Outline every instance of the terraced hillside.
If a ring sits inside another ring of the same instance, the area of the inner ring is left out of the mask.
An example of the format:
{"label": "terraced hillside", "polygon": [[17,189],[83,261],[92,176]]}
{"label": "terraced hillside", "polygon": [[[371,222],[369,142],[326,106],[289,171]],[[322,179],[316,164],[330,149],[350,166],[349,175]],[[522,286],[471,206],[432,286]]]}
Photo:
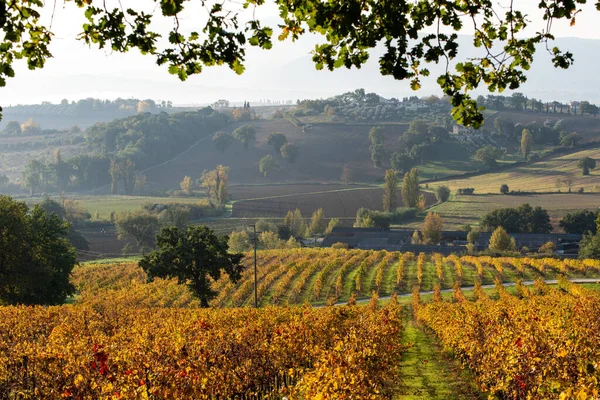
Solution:
{"label": "terraced hillside", "polygon": [[[382,297],[395,293],[410,293],[414,285],[419,285],[422,291],[431,291],[437,283],[443,289],[452,288],[457,282],[462,286],[473,286],[476,282],[491,285],[497,279],[503,282],[514,282],[519,279],[530,281],[540,278],[547,279],[556,279],[559,274],[566,274],[572,278],[600,278],[600,262],[593,260],[571,260],[559,261],[555,259],[503,258],[432,255],[379,251],[331,249],[294,249],[292,250],[258,251],[258,297],[260,305],[273,304],[277,305],[310,303],[319,304],[348,300],[352,294],[359,298],[368,298],[375,292]],[[77,303],[101,303],[110,298],[125,304],[143,306],[176,306],[180,307],[197,306],[197,300],[193,298],[185,286],[177,285],[175,281],[160,280],[147,284],[145,274],[136,264],[114,264],[82,265],[75,270],[73,282],[80,292]],[[216,307],[251,306],[254,300],[252,258],[249,254],[245,261],[246,268],[240,281],[235,285],[225,275],[213,284],[213,288],[218,294],[211,304]]]}

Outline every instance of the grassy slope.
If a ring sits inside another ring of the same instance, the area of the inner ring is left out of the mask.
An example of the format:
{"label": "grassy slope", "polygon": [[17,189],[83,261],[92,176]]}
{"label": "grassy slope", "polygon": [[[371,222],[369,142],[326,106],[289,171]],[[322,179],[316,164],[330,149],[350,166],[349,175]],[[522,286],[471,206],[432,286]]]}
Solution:
{"label": "grassy slope", "polygon": [[496,173],[489,173],[465,179],[457,179],[439,182],[448,186],[453,190],[460,188],[475,188],[475,193],[498,193],[501,184],[507,184],[512,191],[541,192],[555,192],[559,190],[567,191],[567,187],[563,184],[556,186],[557,179],[563,180],[567,173],[571,173],[575,176],[573,191],[583,187],[586,192],[594,191],[596,185],[600,185],[600,172],[592,170],[590,176],[582,176],[581,171],[577,166],[578,160],[584,157],[590,157],[594,159],[600,159],[600,149],[596,148],[581,151],[515,168]]}
{"label": "grassy slope", "polygon": [[[338,124],[317,124],[309,131],[305,132],[284,120],[260,120],[249,122],[257,131],[255,144],[246,150],[237,140],[223,153],[217,152],[211,140],[201,143],[177,159],[158,168],[150,169],[146,173],[149,182],[164,187],[174,187],[186,174],[198,179],[203,169],[212,169],[219,163],[230,167],[230,184],[268,184],[288,182],[339,182],[344,163],[349,163],[353,170],[353,182],[373,182],[381,177],[381,172],[373,167],[370,157],[368,133],[371,126],[367,125],[361,126]],[[285,134],[289,142],[298,145],[300,149],[299,157],[293,165],[279,159],[267,142],[268,135],[278,132]],[[281,167],[279,171],[274,171],[267,177],[262,176],[258,168],[259,160],[270,153],[278,159]],[[405,129],[405,125],[392,125],[386,128],[387,144],[392,149],[397,139]],[[239,124],[229,126],[226,130],[233,131]]]}
{"label": "grassy slope", "polygon": [[[223,153],[217,152],[211,140],[205,140],[192,148],[181,156],[159,167],[151,168],[145,172],[151,187],[176,187],[185,174],[197,179],[204,169],[212,169],[219,163],[230,167],[230,183],[243,185],[254,184],[270,185],[274,184],[308,182],[339,182],[344,165],[349,164],[352,170],[352,181],[374,183],[382,180],[383,170],[374,168],[371,159],[368,135],[369,129],[378,123],[365,124],[317,123],[306,133],[286,120],[260,120],[247,122],[257,130],[256,144],[245,150],[237,140]],[[443,151],[438,156],[439,162],[422,165],[422,178],[427,179],[486,169],[483,164],[474,160],[458,143],[450,142],[443,145]],[[286,135],[289,142],[300,146],[300,154],[295,164],[290,164],[279,158],[267,143],[267,137],[273,133],[282,133]],[[396,141],[407,128],[407,124],[385,124],[385,146],[389,154],[401,150]],[[281,168],[265,177],[259,172],[258,165],[261,158],[269,154],[275,156],[279,161]],[[232,131],[241,124],[234,124],[224,130]]]}
{"label": "grassy slope", "polygon": [[[556,194],[520,195],[487,195],[455,196],[449,201],[433,207],[429,210],[441,215],[444,220],[444,229],[460,229],[464,224],[477,225],[483,215],[498,208],[509,207],[516,207],[526,202],[534,206],[540,206],[548,210],[555,232],[559,230],[558,221],[567,213],[583,209],[595,210],[600,204],[600,194],[595,193],[579,194],[558,193]],[[407,226],[416,228],[422,226],[422,221],[416,221]]]}

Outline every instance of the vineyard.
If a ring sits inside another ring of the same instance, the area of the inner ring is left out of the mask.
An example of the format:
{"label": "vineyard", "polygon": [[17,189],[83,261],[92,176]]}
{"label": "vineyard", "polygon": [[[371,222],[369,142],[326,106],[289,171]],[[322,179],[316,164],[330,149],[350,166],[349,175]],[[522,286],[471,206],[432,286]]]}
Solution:
{"label": "vineyard", "polygon": [[[278,399],[390,399],[424,393],[422,374],[433,373],[436,381],[459,382],[453,391],[440,391],[436,397],[428,386],[428,398],[479,398],[483,396],[500,399],[571,399],[598,398],[600,358],[600,293],[569,282],[567,278],[600,277],[600,261],[425,254],[339,249],[294,249],[257,252],[259,309],[251,307],[254,298],[253,259],[248,253],[242,278],[236,285],[224,276],[211,284],[218,294],[210,309],[202,309],[187,287],[172,280],[147,281],[146,273],[135,263],[85,264],[76,268],[71,278],[78,291],[73,304],[53,307],[0,307],[0,399],[58,398],[75,399],[117,398]],[[435,340],[455,357],[443,359]],[[356,305],[354,298],[371,298],[367,305]],[[472,379],[460,378],[458,363]],[[548,286],[543,280],[558,279],[558,286]],[[311,307],[348,301],[348,305]],[[521,280],[534,280],[533,286],[522,285]],[[514,282],[510,292],[502,283]],[[490,283],[496,292],[482,288]],[[412,308],[414,319],[404,309]],[[391,295],[390,300],[380,301],[381,297]]]}
{"label": "vineyard", "polygon": [[517,295],[513,296],[501,285],[497,286],[497,300],[492,300],[479,286],[475,288],[476,301],[468,302],[458,286],[454,293],[454,302],[442,301],[437,290],[433,302],[422,304],[416,291],[413,302],[416,318],[421,324],[435,333],[445,348],[453,353],[475,376],[480,389],[495,398],[506,399],[546,399],[550,398],[571,399],[597,399],[599,394],[600,373],[600,297],[598,293],[573,284],[564,279],[559,279],[559,288],[552,288],[537,280],[532,288],[517,284]]}
{"label": "vineyard", "polygon": [[[298,249],[259,251],[257,259],[257,290],[259,305],[312,304],[322,305],[335,302],[346,302],[353,294],[358,298],[370,298],[373,292],[380,296],[389,296],[394,293],[402,294],[411,292],[413,286],[418,284],[423,291],[431,291],[437,283],[441,289],[451,289],[457,282],[462,286],[473,286],[478,282],[484,285],[493,285],[496,280],[503,282],[514,282],[518,280],[555,279],[564,273],[571,278],[600,278],[600,262],[593,260],[559,260],[552,258],[524,258],[475,256],[447,256],[364,250],[329,249]],[[142,307],[197,307],[198,303],[185,286],[177,285],[175,281],[158,279],[146,284],[146,275],[137,264],[112,264],[84,265],[74,269],[73,282],[80,292],[76,300],[80,304],[102,303],[109,299],[115,302]],[[210,305],[216,307],[240,307],[254,305],[254,278],[253,257],[249,253],[244,262],[246,268],[240,281],[235,284],[224,274],[221,279],[213,283],[213,289],[219,294]]]}
{"label": "vineyard", "polygon": [[38,307],[0,307],[0,399],[64,398],[71,399],[131,398],[256,399],[289,397],[306,399],[375,398],[387,397],[398,378],[396,367],[404,350],[401,340],[402,336],[401,307],[394,301],[382,308],[349,306],[314,309],[309,307],[275,307],[220,310],[120,307],[107,303],[93,307],[80,306]]}

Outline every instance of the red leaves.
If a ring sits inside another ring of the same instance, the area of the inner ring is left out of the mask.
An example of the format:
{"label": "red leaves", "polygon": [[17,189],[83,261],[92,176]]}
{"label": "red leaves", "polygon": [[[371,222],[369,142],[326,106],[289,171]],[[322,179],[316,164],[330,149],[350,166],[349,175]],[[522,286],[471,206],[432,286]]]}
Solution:
{"label": "red leaves", "polygon": [[523,345],[523,341],[521,337],[520,337],[515,340],[515,344],[518,348],[522,348]]}
{"label": "red leaves", "polygon": [[108,359],[108,354],[102,350],[104,346],[98,344],[94,344],[93,349],[93,360],[90,364],[90,369],[99,371],[97,372],[103,376],[107,376],[110,371],[107,363]]}
{"label": "red leaves", "polygon": [[209,330],[211,327],[209,323],[203,320],[199,320],[201,321],[198,321],[198,325],[199,329],[204,330]]}

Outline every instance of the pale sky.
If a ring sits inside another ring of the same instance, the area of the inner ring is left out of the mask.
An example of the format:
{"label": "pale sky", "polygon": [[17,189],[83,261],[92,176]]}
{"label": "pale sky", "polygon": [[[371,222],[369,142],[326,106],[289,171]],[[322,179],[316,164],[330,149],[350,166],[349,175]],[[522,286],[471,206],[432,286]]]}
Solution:
{"label": "pale sky", "polygon": [[[119,97],[151,98],[155,100],[170,100],[177,104],[194,104],[209,103],[221,98],[237,101],[267,98],[283,100],[312,97],[326,97],[360,87],[386,95],[399,97],[410,94],[407,83],[380,76],[377,70],[377,57],[372,57],[368,65],[359,71],[315,71],[309,53],[320,38],[313,36],[302,37],[298,42],[275,42],[273,50],[267,51],[251,48],[247,50],[246,71],[242,76],[238,76],[225,67],[206,68],[200,75],[191,77],[185,82],[181,82],[174,76],[168,74],[166,66],[158,67],[153,56],[143,56],[135,50],[123,55],[88,47],[76,38],[84,20],[82,11],[70,2],[65,6],[59,0],[54,13],[53,30],[56,34],[50,49],[55,58],[49,60],[43,70],[30,71],[20,62],[16,67],[16,77],[7,80],[7,86],[0,89],[1,106],[37,103],[44,101],[58,102],[63,98],[74,100],[89,97],[108,99]],[[600,40],[600,13],[596,11],[593,2],[589,2],[577,17],[575,26],[570,27],[568,21],[554,22],[553,33],[558,37],[572,37]],[[181,23],[183,28],[201,30],[204,12],[199,1],[194,1],[185,11]],[[514,5],[531,16],[532,22],[529,28],[532,32],[545,28],[537,9],[537,2],[532,0],[515,0]],[[267,0],[269,4],[259,8],[255,14],[273,28],[277,23],[277,9]],[[164,31],[171,27],[172,21],[164,20],[157,21],[156,28]],[[50,3],[43,11],[44,18],[49,22],[53,7]],[[430,83],[418,95],[436,91],[435,83]],[[139,0],[121,0],[124,7],[139,5]],[[587,78],[576,74],[569,77],[576,82]],[[241,0],[230,2],[230,7],[239,7]],[[499,11],[507,0],[497,2]],[[472,33],[467,24],[464,34]],[[146,3],[154,7],[154,1]]]}

